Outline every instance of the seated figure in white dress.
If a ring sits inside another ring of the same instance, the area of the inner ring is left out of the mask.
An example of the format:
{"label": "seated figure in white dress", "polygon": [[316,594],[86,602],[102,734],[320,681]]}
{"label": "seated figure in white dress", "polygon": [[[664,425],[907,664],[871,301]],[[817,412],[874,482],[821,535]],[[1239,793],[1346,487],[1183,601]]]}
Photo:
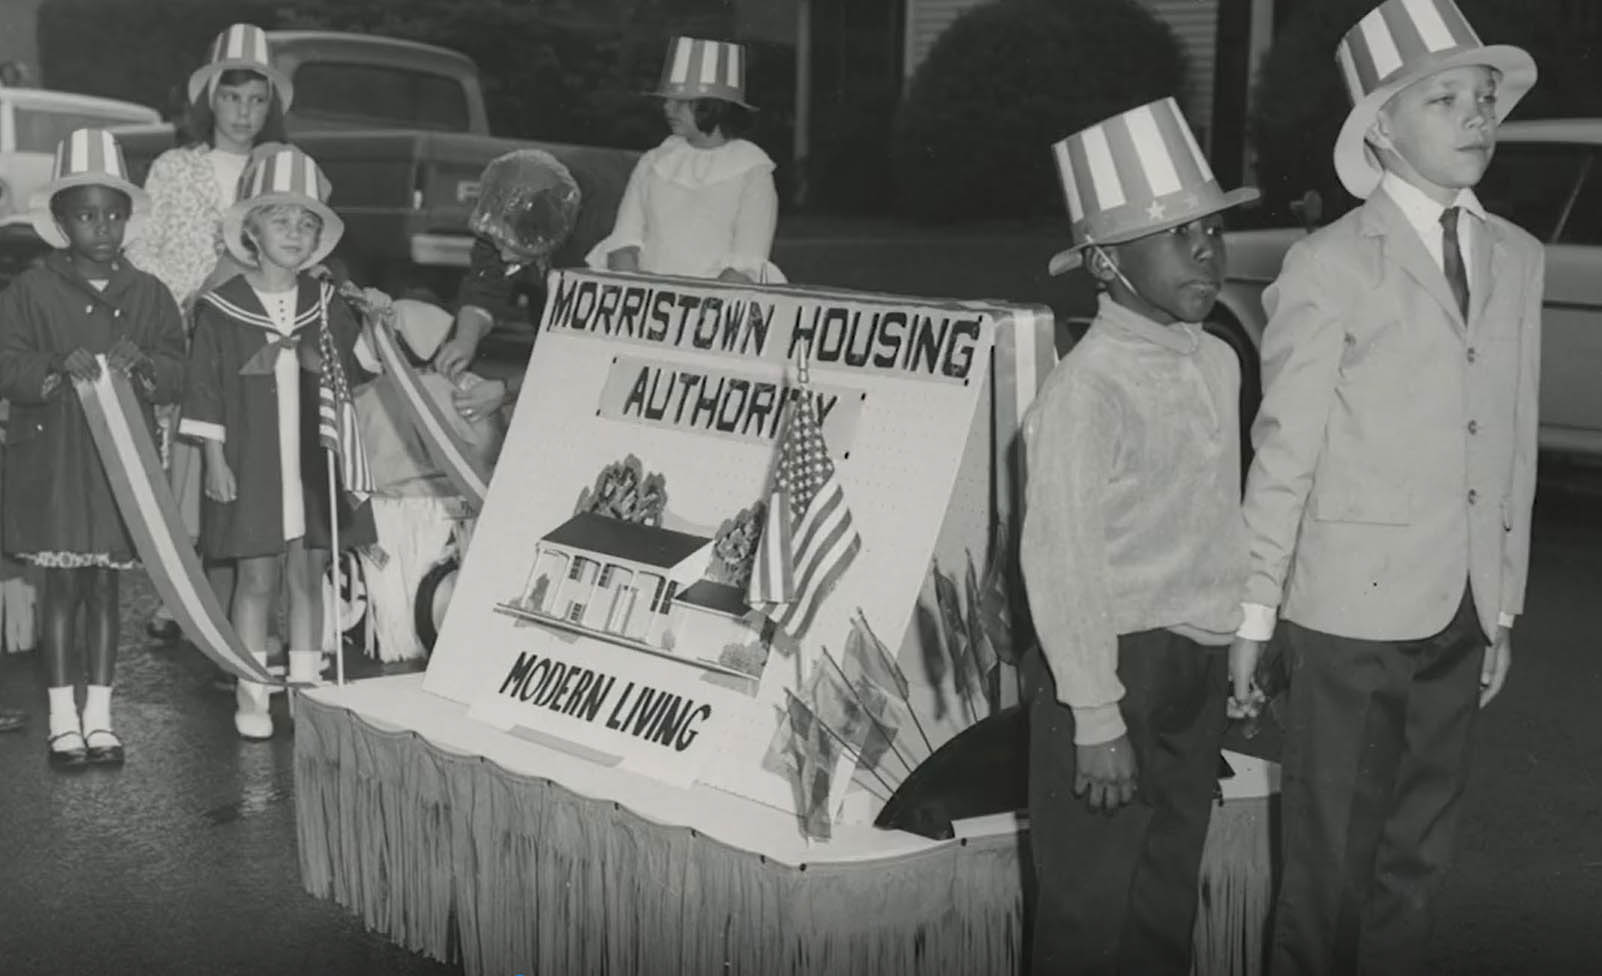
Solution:
{"label": "seated figure in white dress", "polygon": [[745,50],[738,44],[681,37],[671,43],[657,96],[664,99],[664,111],[671,135],[638,162],[621,202],[613,232],[590,251],[587,264],[593,268],[718,279],[746,283],[784,282],[784,278],[770,258],[779,205],[773,179],[774,162],[761,148],[741,137],[754,110],[745,100]]}

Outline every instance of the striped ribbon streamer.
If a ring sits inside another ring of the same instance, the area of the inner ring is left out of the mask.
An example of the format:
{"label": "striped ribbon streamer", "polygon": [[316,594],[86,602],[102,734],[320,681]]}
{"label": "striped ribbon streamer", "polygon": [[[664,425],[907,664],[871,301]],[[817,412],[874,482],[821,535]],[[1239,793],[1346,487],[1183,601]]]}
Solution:
{"label": "striped ribbon streamer", "polygon": [[135,394],[124,376],[106,367],[102,356],[100,376],[96,381],[75,383],[94,441],[120,512],[132,535],[138,555],[164,603],[192,641],[219,666],[231,675],[256,682],[283,685],[283,681],[271,675],[247,653],[205,578],[200,561],[186,531]]}
{"label": "striped ribbon streamer", "polygon": [[492,474],[443,416],[438,405],[422,386],[417,373],[399,347],[394,332],[394,326],[388,315],[376,312],[369,315],[373,345],[386,372],[394,378],[414,424],[422,436],[425,446],[434,462],[445,474],[472,512],[481,512]]}

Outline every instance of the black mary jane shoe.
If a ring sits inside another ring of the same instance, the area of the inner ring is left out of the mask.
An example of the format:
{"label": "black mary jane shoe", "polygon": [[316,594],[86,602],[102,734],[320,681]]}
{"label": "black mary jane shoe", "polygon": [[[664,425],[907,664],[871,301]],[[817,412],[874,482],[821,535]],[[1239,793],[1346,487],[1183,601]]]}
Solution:
{"label": "black mary jane shoe", "polygon": [[[84,736],[77,729],[52,736],[47,742],[47,755],[52,768],[64,771],[83,769],[89,763],[89,753]],[[58,749],[55,744],[63,740],[74,739],[78,742],[72,748]]]}
{"label": "black mary jane shoe", "polygon": [[[125,748],[116,734],[106,729],[96,729],[85,733],[87,763],[94,765],[122,765],[125,760]],[[98,736],[101,745],[88,744]]]}

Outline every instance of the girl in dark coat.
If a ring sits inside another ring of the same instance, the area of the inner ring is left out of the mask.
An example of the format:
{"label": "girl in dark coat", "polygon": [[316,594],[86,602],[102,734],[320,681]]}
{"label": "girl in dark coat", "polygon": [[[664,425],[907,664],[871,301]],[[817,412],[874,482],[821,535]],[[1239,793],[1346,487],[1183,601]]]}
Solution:
{"label": "girl in dark coat", "polygon": [[[206,453],[205,494],[201,514],[201,545],[207,558],[235,561],[238,573],[231,618],[244,645],[265,665],[267,633],[282,567],[288,593],[288,663],[291,682],[316,683],[322,668],[322,579],[330,560],[331,534],[326,459],[319,438],[319,393],[322,371],[360,376],[353,352],[360,328],[350,310],[309,269],[325,259],[342,234],[342,221],[325,203],[329,187],[311,158],[290,146],[273,146],[247,168],[241,184],[241,199],[223,215],[225,245],[248,270],[201,297],[196,307],[180,433],[201,439]],[[273,736],[266,685],[240,680],[236,694],[235,730],[246,740]],[[341,492],[340,544],[342,548],[376,542],[369,507],[353,508]],[[324,362],[325,350],[337,362]]]}
{"label": "girl in dark coat", "polygon": [[[57,769],[123,762],[124,746],[111,727],[110,700],[119,624],[117,571],[137,567],[136,555],[73,383],[96,380],[107,367],[129,376],[150,430],[154,431],[153,404],[176,402],[182,387],[184,339],[179,309],[158,279],[127,264],[121,253],[128,220],[142,215],[145,194],[127,180],[119,148],[108,132],[79,129],[58,148],[52,182],[40,193],[32,218],[40,237],[59,248],[0,294],[0,394],[12,402],[4,477],[4,549],[44,570],[43,641],[49,679],[49,759]],[[69,662],[82,644],[87,649],[88,681],[80,717]],[[79,606],[84,610],[84,634],[75,633]]]}

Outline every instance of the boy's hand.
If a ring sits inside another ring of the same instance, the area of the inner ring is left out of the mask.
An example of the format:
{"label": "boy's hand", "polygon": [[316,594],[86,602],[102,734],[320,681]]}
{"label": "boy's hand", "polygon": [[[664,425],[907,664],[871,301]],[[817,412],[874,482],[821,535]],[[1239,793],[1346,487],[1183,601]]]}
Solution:
{"label": "boy's hand", "polygon": [[1228,666],[1231,688],[1227,704],[1227,716],[1231,719],[1249,719],[1257,716],[1266,702],[1266,696],[1256,682],[1256,673],[1264,647],[1264,642],[1237,637],[1231,643],[1228,654]]}
{"label": "boy's hand", "polygon": [[1074,790],[1075,795],[1083,797],[1091,810],[1112,813],[1133,800],[1136,794],[1138,782],[1138,770],[1133,748],[1127,734],[1106,743],[1076,746],[1076,772]]}
{"label": "boy's hand", "polygon": [[466,369],[476,355],[476,343],[469,336],[457,335],[443,342],[436,352],[434,363],[435,370],[454,383]]}
{"label": "boy's hand", "polygon": [[1504,626],[1498,628],[1496,636],[1491,645],[1486,648],[1482,664],[1480,705],[1483,709],[1500,693],[1511,665],[1511,629]]}
{"label": "boy's hand", "polygon": [[86,350],[80,347],[66,356],[61,368],[75,380],[83,382],[92,382],[98,379],[100,375],[100,366],[95,357]]}
{"label": "boy's hand", "polygon": [[136,369],[147,359],[141,349],[124,336],[114,344],[107,356],[107,366],[113,370],[131,376]]}
{"label": "boy's hand", "polygon": [[219,458],[208,457],[205,469],[205,493],[208,498],[219,503],[231,503],[236,500],[237,488],[234,475],[227,463]]}

